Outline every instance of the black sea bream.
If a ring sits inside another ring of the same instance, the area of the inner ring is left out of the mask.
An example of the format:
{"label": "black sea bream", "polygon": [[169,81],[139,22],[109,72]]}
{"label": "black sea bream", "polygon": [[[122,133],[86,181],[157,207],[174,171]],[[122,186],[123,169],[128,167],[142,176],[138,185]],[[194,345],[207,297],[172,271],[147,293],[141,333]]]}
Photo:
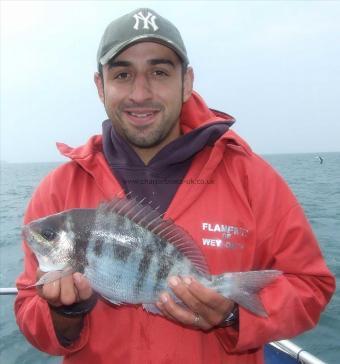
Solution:
{"label": "black sea bream", "polygon": [[55,272],[44,275],[37,284],[42,284],[58,278],[66,272],[78,271],[84,273],[94,290],[106,299],[115,304],[142,304],[146,310],[155,313],[160,313],[154,304],[163,290],[173,294],[167,283],[169,276],[192,276],[206,286],[212,288],[258,315],[266,316],[265,310],[256,294],[260,289],[274,280],[281,272],[274,270],[255,271],[210,275],[204,256],[193,240],[185,231],[170,220],[165,220],[148,205],[144,205],[134,199],[116,198],[110,202],[102,204],[96,209],[72,209],[34,221],[24,227],[23,232],[25,238],[37,258],[40,269],[45,272]]}

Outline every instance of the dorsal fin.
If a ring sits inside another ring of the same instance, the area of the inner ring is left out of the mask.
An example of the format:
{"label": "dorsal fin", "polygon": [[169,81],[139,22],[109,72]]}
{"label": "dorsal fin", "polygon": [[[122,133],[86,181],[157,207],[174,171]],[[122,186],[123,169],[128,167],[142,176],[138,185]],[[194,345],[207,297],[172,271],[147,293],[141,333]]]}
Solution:
{"label": "dorsal fin", "polygon": [[184,255],[192,262],[196,269],[203,273],[209,273],[209,269],[203,254],[191,236],[182,228],[178,226],[170,219],[164,220],[159,212],[151,207],[149,202],[147,205],[144,200],[138,201],[134,198],[126,198],[114,197],[110,202],[106,202],[101,204],[98,209],[102,214],[114,213],[127,218],[151,232],[163,240],[165,240],[172,244]]}

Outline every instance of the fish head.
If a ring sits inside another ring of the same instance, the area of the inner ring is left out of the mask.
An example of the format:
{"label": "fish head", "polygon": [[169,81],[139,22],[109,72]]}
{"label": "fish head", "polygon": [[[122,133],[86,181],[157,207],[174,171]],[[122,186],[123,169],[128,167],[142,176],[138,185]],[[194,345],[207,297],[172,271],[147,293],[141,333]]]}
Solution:
{"label": "fish head", "polygon": [[67,213],[63,212],[35,220],[24,226],[22,231],[24,238],[34,253],[38,261],[40,269],[45,272],[56,270],[62,270],[70,266],[74,252],[74,234],[68,218]]}

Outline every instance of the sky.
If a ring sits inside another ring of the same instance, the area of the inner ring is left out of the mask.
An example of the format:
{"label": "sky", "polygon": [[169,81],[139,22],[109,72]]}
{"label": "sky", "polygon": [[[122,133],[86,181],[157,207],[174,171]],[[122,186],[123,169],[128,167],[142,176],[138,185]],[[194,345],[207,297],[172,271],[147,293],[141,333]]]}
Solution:
{"label": "sky", "polygon": [[248,142],[257,154],[287,153],[318,153],[340,151],[340,1],[94,1],[11,1],[1,0],[0,97],[1,106],[0,125],[1,144],[0,159],[9,162],[40,162],[65,160],[54,147],[57,141],[74,146],[84,144],[91,135],[101,133],[101,123],[107,116],[94,88],[93,75],[96,70],[96,54],[100,39],[107,25],[114,19],[139,7],[150,7],[173,22],[179,29],[186,45],[190,61],[195,73],[195,90],[202,95],[209,107],[232,114],[238,120],[233,128]]}

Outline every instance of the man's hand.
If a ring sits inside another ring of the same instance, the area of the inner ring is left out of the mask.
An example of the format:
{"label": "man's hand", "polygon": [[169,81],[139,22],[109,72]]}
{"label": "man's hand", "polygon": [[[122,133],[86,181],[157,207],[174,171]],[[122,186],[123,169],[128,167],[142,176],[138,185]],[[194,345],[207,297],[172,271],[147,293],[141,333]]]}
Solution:
{"label": "man's hand", "polygon": [[227,299],[215,291],[204,286],[192,278],[186,277],[184,278],[174,277],[169,278],[169,284],[175,294],[187,307],[187,308],[175,303],[169,294],[165,292],[161,294],[160,299],[157,303],[157,306],[168,319],[174,320],[187,326],[206,331],[210,330],[218,326],[228,315],[234,309],[235,303]]}
{"label": "man's hand", "polygon": [[[58,280],[49,283],[42,286],[37,286],[37,289],[39,296],[48,302],[52,306],[58,307],[64,305],[71,305],[71,304],[89,299],[93,293],[92,289],[87,279],[80,273],[77,272],[63,277]],[[79,337],[81,331],[83,326],[83,316],[67,317],[59,314],[53,310],[50,310],[52,319],[57,337],[62,345],[67,346]],[[45,273],[37,269],[37,281]]]}
{"label": "man's hand", "polygon": [[[91,297],[93,292],[91,287],[87,279],[80,273],[77,272],[63,277],[58,280],[51,282],[42,286],[38,286],[37,288],[39,296],[46,300],[51,306],[71,305],[71,304],[85,300]],[[45,273],[38,269],[37,272],[37,280],[39,280],[41,276],[45,274]]]}

